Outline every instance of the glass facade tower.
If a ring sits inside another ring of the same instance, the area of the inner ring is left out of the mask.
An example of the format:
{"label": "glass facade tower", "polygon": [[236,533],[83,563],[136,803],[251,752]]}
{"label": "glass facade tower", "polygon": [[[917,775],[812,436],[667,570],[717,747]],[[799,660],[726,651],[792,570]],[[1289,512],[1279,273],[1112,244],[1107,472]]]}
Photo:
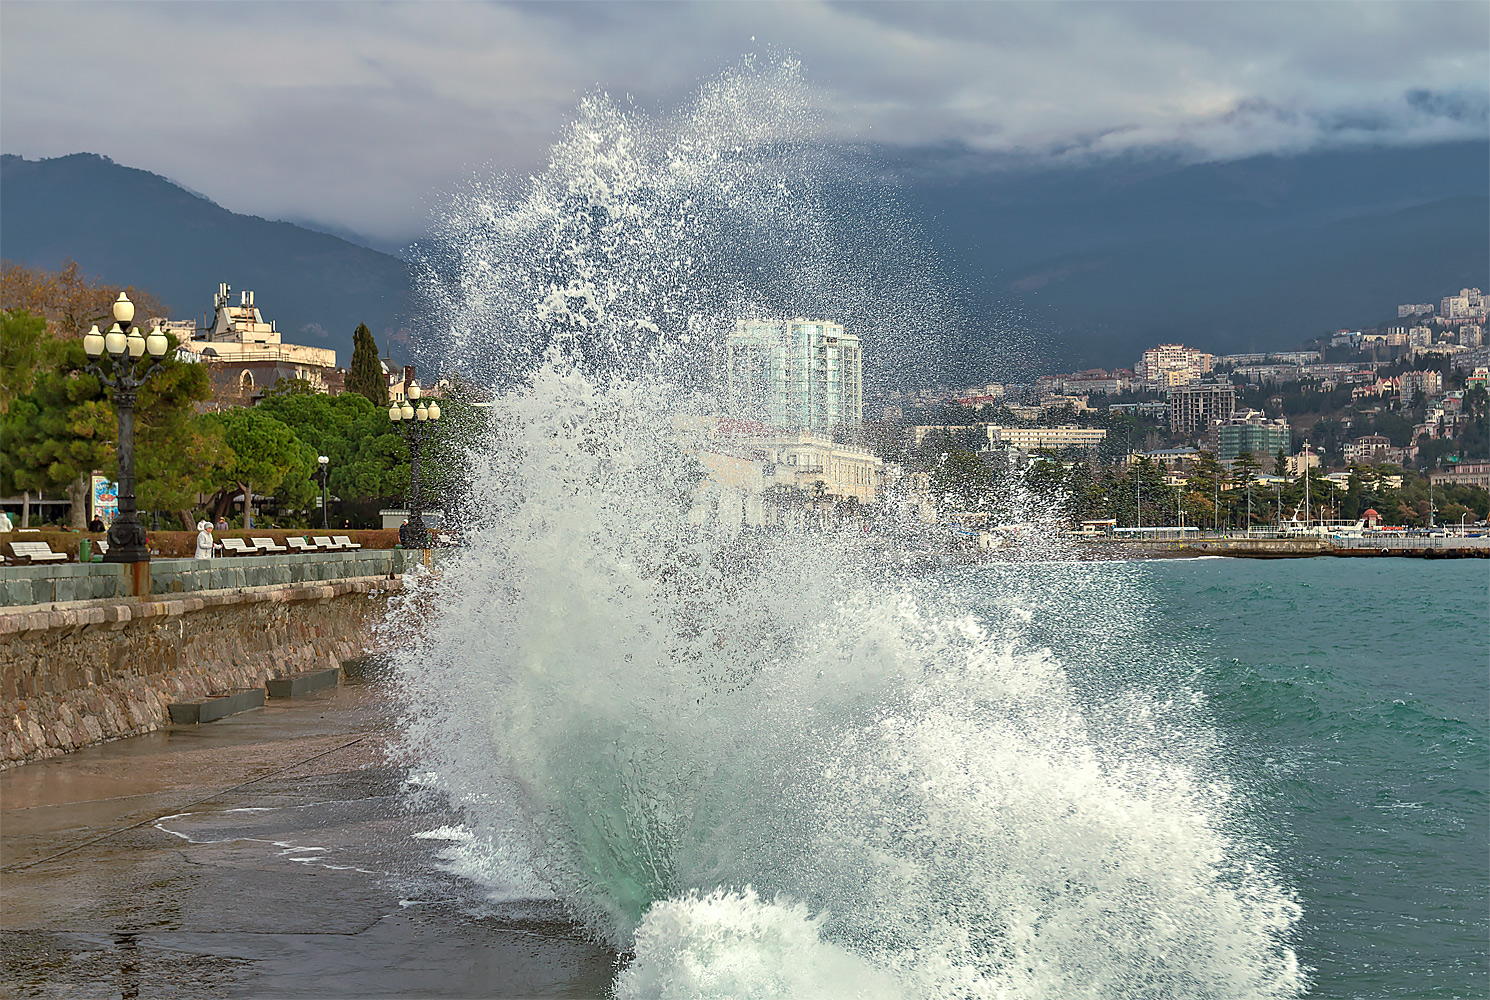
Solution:
{"label": "glass facade tower", "polygon": [[752,319],[739,321],[727,344],[727,387],[729,410],[736,416],[765,422],[788,430],[807,430],[826,435],[840,428],[857,430],[862,422],[862,358],[858,336],[845,333],[841,325],[825,321],[798,319],[783,321]]}

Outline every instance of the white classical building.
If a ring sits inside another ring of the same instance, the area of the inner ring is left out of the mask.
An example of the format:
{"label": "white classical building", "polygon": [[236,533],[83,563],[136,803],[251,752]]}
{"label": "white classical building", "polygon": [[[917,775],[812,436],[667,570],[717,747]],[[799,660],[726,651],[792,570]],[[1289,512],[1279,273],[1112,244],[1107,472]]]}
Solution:
{"label": "white classical building", "polygon": [[856,429],[862,424],[863,388],[862,356],[858,337],[832,322],[799,318],[785,321],[758,319],[740,320],[727,342],[727,405],[732,416],[758,421],[788,430],[806,430],[826,436],[841,428]]}
{"label": "white classical building", "polygon": [[199,332],[194,321],[173,321],[161,326],[177,336],[181,348],[210,364],[216,405],[250,405],[265,389],[272,388],[279,379],[302,379],[318,392],[340,393],[345,373],[337,369],[335,350],[283,343],[274,321],[266,321],[255,303],[254,291],[242,291],[235,304],[228,284],[222,283],[214,297],[213,324],[204,332]]}
{"label": "white classical building", "polygon": [[728,418],[698,417],[679,421],[677,434],[685,450],[698,461],[708,475],[696,492],[693,515],[696,520],[718,519],[753,525],[780,523],[795,503],[797,515],[805,509],[823,509],[848,502],[870,507],[882,501],[888,471],[884,462],[866,448],[835,442],[829,437],[804,430],[788,431],[758,422]]}

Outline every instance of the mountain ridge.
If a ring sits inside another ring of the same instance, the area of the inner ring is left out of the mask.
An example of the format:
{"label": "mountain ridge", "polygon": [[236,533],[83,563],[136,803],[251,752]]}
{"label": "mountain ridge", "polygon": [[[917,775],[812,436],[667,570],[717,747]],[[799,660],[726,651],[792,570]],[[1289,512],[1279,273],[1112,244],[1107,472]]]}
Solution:
{"label": "mountain ridge", "polygon": [[360,321],[368,324],[383,345],[406,342],[414,314],[410,266],[390,255],[291,223],[235,213],[161,175],[122,165],[97,153],[78,153],[34,162],[12,154],[0,155],[0,256],[31,266],[55,270],[67,257],[106,280],[149,289],[166,303],[174,318],[199,318],[211,309],[211,297],[220,281],[254,293],[267,319],[275,319],[287,341],[337,349],[339,364],[349,364],[352,333]]}
{"label": "mountain ridge", "polygon": [[[1394,316],[1397,301],[1430,301],[1466,285],[1490,286],[1490,159],[1482,143],[1451,143],[1433,147],[1333,152],[1192,165],[1151,161],[1037,170],[937,172],[904,157],[881,164],[901,178],[899,200],[944,264],[965,325],[944,343],[948,377],[1015,380],[1053,365],[1130,367],[1144,346],[1177,339],[1215,352],[1286,349],[1342,326],[1371,325]],[[264,311],[292,342],[335,348],[346,365],[356,323],[366,322],[383,347],[407,356],[418,321],[413,265],[344,226],[241,216],[159,174],[121,165],[96,153],[36,160],[0,155],[0,255],[34,266],[56,268],[67,256],[107,280],[149,288],[180,318],[200,318],[219,282],[255,291]]]}

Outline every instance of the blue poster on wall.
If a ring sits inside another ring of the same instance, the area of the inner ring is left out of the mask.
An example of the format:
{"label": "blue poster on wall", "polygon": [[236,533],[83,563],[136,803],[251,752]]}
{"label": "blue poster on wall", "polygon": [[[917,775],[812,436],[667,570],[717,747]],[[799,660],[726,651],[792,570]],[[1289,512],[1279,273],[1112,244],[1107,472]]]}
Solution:
{"label": "blue poster on wall", "polygon": [[117,484],[108,480],[104,476],[96,475],[92,477],[91,502],[93,515],[102,519],[106,525],[111,523],[118,513],[118,497]]}

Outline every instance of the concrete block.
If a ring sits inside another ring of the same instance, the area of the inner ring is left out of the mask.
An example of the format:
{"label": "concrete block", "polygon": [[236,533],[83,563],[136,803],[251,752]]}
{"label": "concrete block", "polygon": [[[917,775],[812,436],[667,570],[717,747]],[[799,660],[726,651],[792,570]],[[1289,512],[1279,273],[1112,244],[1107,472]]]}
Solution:
{"label": "concrete block", "polygon": [[265,688],[251,688],[244,690],[217,695],[195,702],[171,703],[168,708],[171,721],[175,724],[198,724],[210,722],[235,714],[239,714],[265,705]]}
{"label": "concrete block", "polygon": [[337,686],[340,676],[340,668],[330,668],[317,671],[310,671],[282,678],[271,679],[267,681],[268,695],[273,698],[291,698],[301,696],[314,691]]}
{"label": "concrete block", "polygon": [[28,579],[8,578],[4,580],[4,592],[5,604],[11,606],[18,606],[32,603],[33,591],[32,581]]}

